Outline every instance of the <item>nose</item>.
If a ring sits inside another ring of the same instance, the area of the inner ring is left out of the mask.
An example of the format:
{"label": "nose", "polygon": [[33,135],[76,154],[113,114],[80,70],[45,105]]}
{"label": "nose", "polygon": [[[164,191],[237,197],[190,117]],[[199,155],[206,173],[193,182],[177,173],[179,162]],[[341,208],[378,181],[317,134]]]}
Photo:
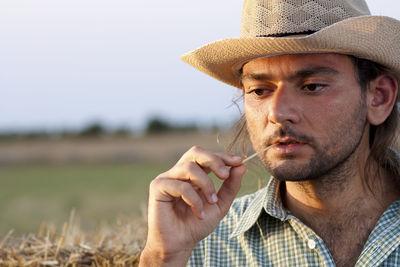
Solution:
{"label": "nose", "polygon": [[298,123],[300,119],[299,115],[299,111],[297,109],[297,101],[299,101],[298,96],[296,96],[295,91],[288,85],[282,82],[277,84],[278,85],[272,96],[268,102],[268,122],[273,124]]}

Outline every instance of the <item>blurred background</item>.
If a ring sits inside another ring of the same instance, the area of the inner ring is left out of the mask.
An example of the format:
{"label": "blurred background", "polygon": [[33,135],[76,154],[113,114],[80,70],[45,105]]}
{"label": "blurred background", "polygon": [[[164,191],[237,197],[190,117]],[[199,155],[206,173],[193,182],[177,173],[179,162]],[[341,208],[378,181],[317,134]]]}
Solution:
{"label": "blurred background", "polygon": [[[80,215],[82,224],[88,228],[115,221],[119,216],[144,216],[148,184],[157,174],[166,170],[188,149],[195,144],[221,152],[229,141],[229,128],[240,116],[240,91],[212,79],[180,61],[180,55],[212,41],[239,36],[242,0],[196,1],[172,0],[168,1],[108,0],[2,0],[0,4],[0,195],[0,237],[12,229],[19,233],[37,232],[42,222],[60,225],[67,220],[72,209]],[[400,3],[395,0],[367,1],[373,14],[386,15],[400,19]],[[258,175],[249,174],[241,194],[255,191],[259,185]]]}

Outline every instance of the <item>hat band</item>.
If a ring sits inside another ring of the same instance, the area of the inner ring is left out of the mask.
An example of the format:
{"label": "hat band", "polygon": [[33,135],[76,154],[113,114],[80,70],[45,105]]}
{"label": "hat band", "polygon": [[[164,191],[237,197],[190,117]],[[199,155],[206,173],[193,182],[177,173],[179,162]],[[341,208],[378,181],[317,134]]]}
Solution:
{"label": "hat band", "polygon": [[256,35],[256,37],[285,37],[295,35],[309,35],[314,33],[317,31],[309,30],[307,31],[291,33],[279,33],[264,35]]}

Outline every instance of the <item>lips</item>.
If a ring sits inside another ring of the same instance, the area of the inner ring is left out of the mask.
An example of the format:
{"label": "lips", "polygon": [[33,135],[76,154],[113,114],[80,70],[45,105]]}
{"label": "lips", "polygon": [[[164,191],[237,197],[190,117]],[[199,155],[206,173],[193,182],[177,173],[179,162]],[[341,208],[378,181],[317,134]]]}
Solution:
{"label": "lips", "polygon": [[305,143],[292,138],[279,138],[272,143],[276,146],[274,146],[273,150],[277,153],[284,155],[295,154],[299,153],[303,148],[305,144]]}
{"label": "lips", "polygon": [[302,142],[298,141],[294,139],[288,138],[284,138],[286,139],[279,139],[274,141],[273,144],[282,145],[286,145],[301,144],[305,144]]}

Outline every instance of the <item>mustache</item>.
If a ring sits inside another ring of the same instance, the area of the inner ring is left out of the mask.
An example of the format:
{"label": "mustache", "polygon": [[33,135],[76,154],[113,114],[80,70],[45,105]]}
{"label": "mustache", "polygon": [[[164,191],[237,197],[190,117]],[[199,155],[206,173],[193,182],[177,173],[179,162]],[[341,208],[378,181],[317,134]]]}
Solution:
{"label": "mustache", "polygon": [[297,132],[292,129],[289,127],[282,127],[280,128],[275,130],[275,132],[268,137],[266,141],[266,145],[270,145],[278,139],[281,138],[290,138],[303,143],[307,143],[310,144],[314,142],[313,138],[302,133]]}

